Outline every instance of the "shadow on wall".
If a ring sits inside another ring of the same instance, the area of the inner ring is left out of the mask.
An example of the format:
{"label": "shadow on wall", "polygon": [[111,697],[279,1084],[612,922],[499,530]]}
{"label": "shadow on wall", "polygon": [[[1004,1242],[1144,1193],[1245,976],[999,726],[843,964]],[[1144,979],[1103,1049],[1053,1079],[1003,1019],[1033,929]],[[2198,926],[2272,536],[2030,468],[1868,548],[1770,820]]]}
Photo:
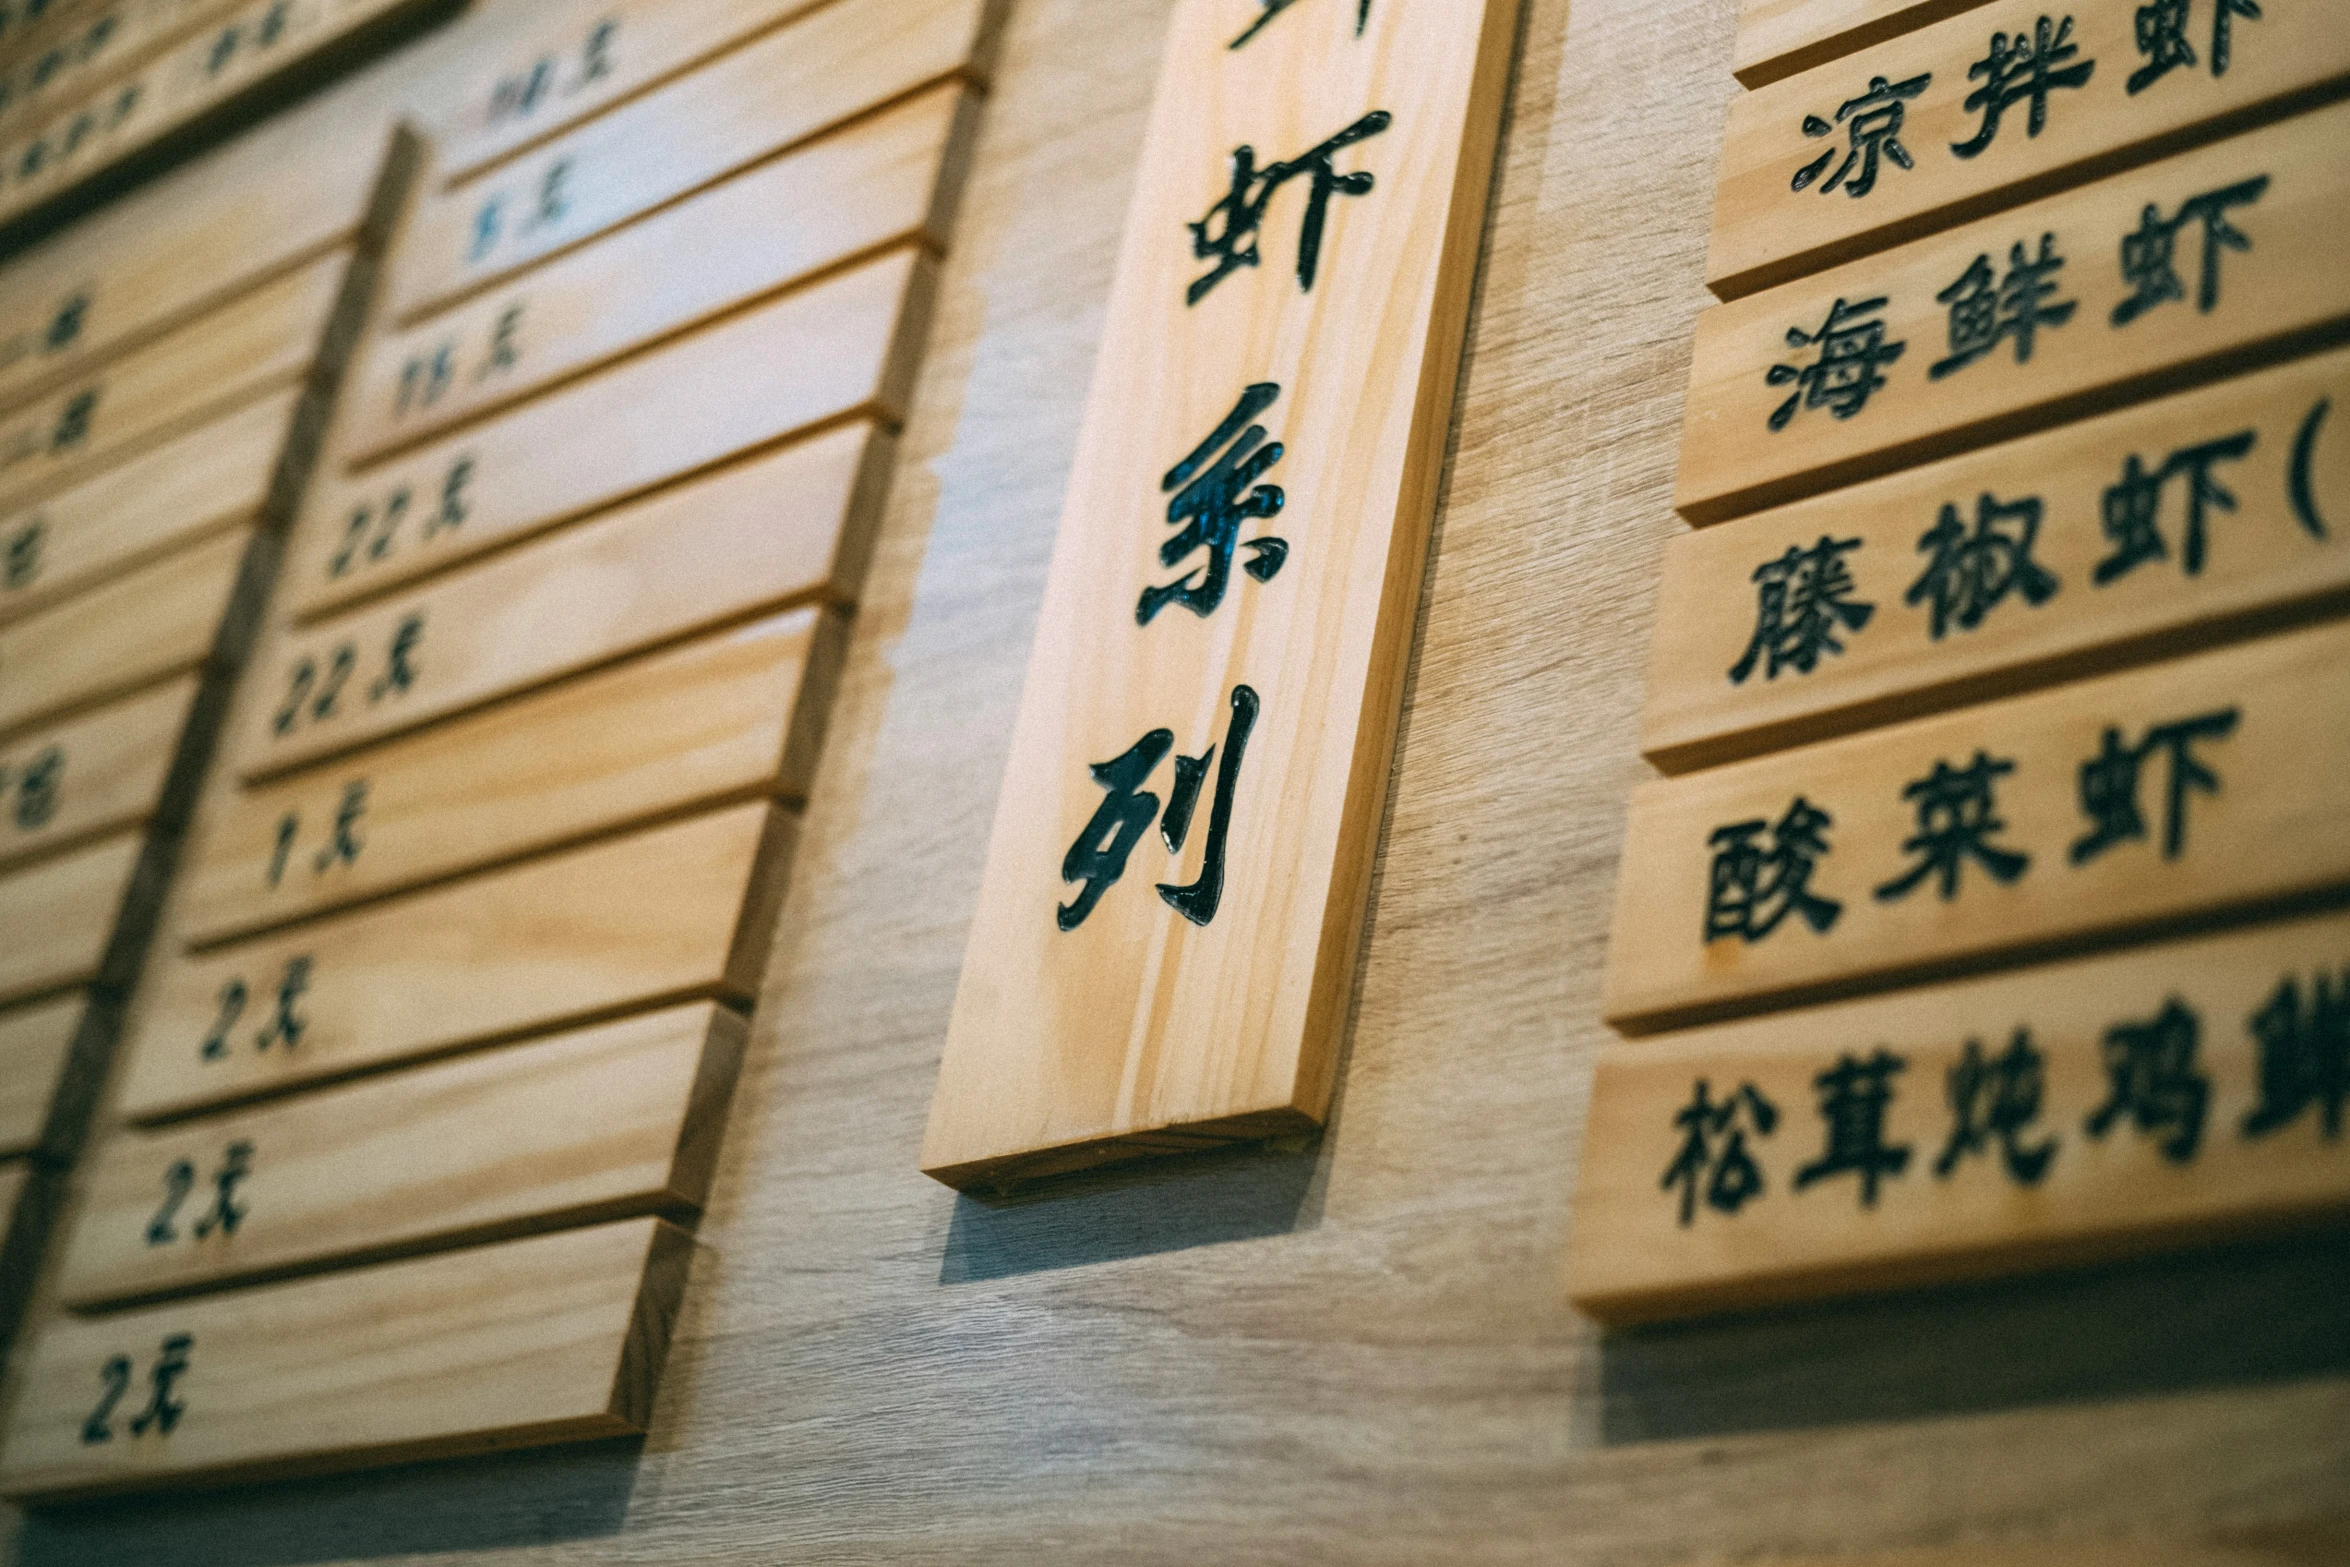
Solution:
{"label": "shadow on wall", "polygon": [[1611,1334],[1600,1352],[1600,1440],[1610,1445],[1879,1421],[1908,1421],[2051,1403],[2097,1402],[2350,1373],[2350,1232],[2337,1229],[2090,1270]]}

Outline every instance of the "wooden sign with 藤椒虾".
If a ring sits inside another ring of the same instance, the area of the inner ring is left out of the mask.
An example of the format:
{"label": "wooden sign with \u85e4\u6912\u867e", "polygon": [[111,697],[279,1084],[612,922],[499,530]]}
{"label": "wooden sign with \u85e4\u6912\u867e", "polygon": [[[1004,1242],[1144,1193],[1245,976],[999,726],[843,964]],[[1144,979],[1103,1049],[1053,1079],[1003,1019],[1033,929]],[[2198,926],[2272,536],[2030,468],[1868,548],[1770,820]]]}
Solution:
{"label": "wooden sign with \u85e4\u6912\u867e", "polygon": [[0,946],[0,1005],[96,978],[144,843],[140,833],[127,832],[0,875],[0,928],[10,935]]}
{"label": "wooden sign with \u85e4\u6912\u867e", "polygon": [[1640,1031],[1863,985],[1876,985],[2350,887],[2350,658],[2350,625],[2334,624],[1645,785],[1635,793],[1626,835],[1605,1004],[1609,1020]]}
{"label": "wooden sign with \u85e4\u6912\u867e", "polygon": [[56,1291],[69,1308],[83,1310],[286,1273],[498,1238],[522,1231],[647,1213],[686,1214],[702,1205],[746,1030],[739,1015],[707,1001],[387,1075],[153,1131],[122,1130],[95,1147],[81,1174],[86,1191],[57,1275]]}
{"label": "wooden sign with \u85e4\u6912\u867e", "polygon": [[1988,2],[1984,0],[1741,0],[1732,74],[1747,88],[1756,88]]}
{"label": "wooden sign with \u85e4\u6912\u867e", "polygon": [[119,1110],[131,1120],[147,1120],[316,1082],[472,1044],[573,1024],[632,1007],[703,998],[747,999],[771,930],[771,886],[790,840],[791,817],[771,806],[752,802],[543,858],[205,954],[156,963],[133,1010]]}
{"label": "wooden sign with \u85e4\u6912\u867e", "polygon": [[1026,683],[921,1163],[948,1185],[979,1186],[1134,1156],[1312,1128],[1327,1112],[1394,734],[1402,671],[1452,398],[1516,10],[1507,0],[1439,6],[1307,0],[1279,10],[1227,0],[1184,0],[1176,6]]}
{"label": "wooden sign with \u85e4\u6912\u867e", "polygon": [[145,821],[157,808],[197,691],[197,677],[190,675],[110,705],[82,713],[49,727],[21,731],[0,744],[0,868],[29,855]]}
{"label": "wooden sign with \u85e4\u6912\u867e", "polygon": [[290,389],[247,405],[223,418],[102,470],[78,485],[0,516],[0,623],[15,620],[220,528],[259,517],[280,468],[301,394]]}
{"label": "wooden sign with \u85e4\u6912\u867e", "polygon": [[2350,323],[2350,269],[2338,265],[2338,216],[2350,199],[2350,103],[2292,119],[1703,312],[1698,325],[1675,501],[1681,513],[1707,523],[2020,433],[2272,354]]}
{"label": "wooden sign with \u85e4\u6912\u867e", "polygon": [[392,286],[392,318],[405,323],[460,296],[906,93],[947,78],[982,79],[995,0],[836,0],[830,4],[543,146],[471,183],[425,201],[413,217]]}
{"label": "wooden sign with \u85e4\u6912\u867e", "polygon": [[886,479],[891,443],[862,422],[683,485],[425,585],[287,635],[256,663],[235,754],[240,775],[251,782],[643,649],[794,601],[846,598],[830,591],[855,512],[869,513]]}
{"label": "wooden sign with \u85e4\u6912\u867e", "polygon": [[2350,351],[2334,351],[1676,537],[1668,543],[1642,725],[1642,751],[1675,773],[2128,661],[2189,649],[2225,632],[2310,612],[2350,594]]}
{"label": "wooden sign with \u85e4\u6912\u867e", "polygon": [[950,202],[962,163],[949,152],[971,133],[975,102],[968,88],[951,81],[798,151],[741,175],[404,332],[379,336],[347,391],[353,412],[339,444],[354,464],[452,427],[854,256],[913,239],[943,250]]}
{"label": "wooden sign with \u85e4\u6912\u867e", "polygon": [[57,1499],[229,1478],[295,1474],[409,1459],[457,1456],[642,1431],[694,1242],[661,1219],[642,1218],[89,1319],[57,1316],[18,1357],[19,1386],[0,1451],[0,1495]]}
{"label": "wooden sign with \u85e4\u6912\u867e", "polygon": [[201,945],[683,810],[773,795],[802,796],[812,765],[840,635],[838,623],[808,608],[645,657],[222,800],[190,876],[180,931]]}
{"label": "wooden sign with \u85e4\u6912\u867e", "polygon": [[1725,135],[1707,274],[1713,292],[1728,299],[1835,264],[2091,173],[2150,146],[2168,146],[2263,110],[2325,91],[2350,75],[2350,29],[2339,12],[2323,4],[2282,5],[2248,13],[2217,1],[2197,16],[2186,5],[2148,6],[2137,0],[2085,0],[2053,14],[2035,0],[2001,0],[1732,101]]}
{"label": "wooden sign with \u85e4\u6912\u867e", "polygon": [[863,416],[894,426],[903,411],[926,325],[936,266],[910,247],[762,305],[363,473],[317,486],[290,547],[285,588],[296,618],[305,621],[801,430]]}
{"label": "wooden sign with \u85e4\u6912\u867e", "polygon": [[7,733],[54,713],[121,694],[197,667],[209,657],[221,632],[223,616],[240,579],[252,530],[237,529],[145,566],[42,613],[0,627],[0,733]]}
{"label": "wooden sign with \u85e4\u6912\u867e", "polygon": [[88,1003],[82,994],[73,994],[0,1013],[0,1155],[14,1156],[29,1152],[41,1141],[53,1099]]}
{"label": "wooden sign with \u85e4\u6912\u867e", "polygon": [[1570,1297],[1609,1322],[1637,1321],[2091,1261],[2350,1211],[2350,1083],[2344,1030],[2350,1015],[2350,915],[2314,919],[1604,1048],[1594,1082],[1572,1230]]}

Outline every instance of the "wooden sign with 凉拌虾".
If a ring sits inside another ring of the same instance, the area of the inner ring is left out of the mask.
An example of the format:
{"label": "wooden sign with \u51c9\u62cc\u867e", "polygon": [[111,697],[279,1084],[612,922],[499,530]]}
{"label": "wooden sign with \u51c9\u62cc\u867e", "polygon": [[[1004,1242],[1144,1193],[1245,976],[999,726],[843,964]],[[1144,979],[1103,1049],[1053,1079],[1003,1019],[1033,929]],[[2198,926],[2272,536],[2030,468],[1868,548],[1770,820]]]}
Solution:
{"label": "wooden sign with \u51c9\u62cc\u867e", "polygon": [[1605,1003],[1610,1021],[1640,1031],[1936,973],[2339,892],[2350,874],[2350,625],[2332,624],[1657,782],[1635,792],[1626,834]]}
{"label": "wooden sign with \u51c9\u62cc\u867e", "polygon": [[1667,547],[1642,725],[1642,751],[1673,773],[2187,648],[2339,604],[2350,592],[2350,351],[2337,350],[1672,538]]}
{"label": "wooden sign with \u51c9\u62cc\u867e", "polygon": [[2028,431],[2321,340],[2350,322],[2350,269],[2339,265],[2340,214],[2350,202],[2350,104],[2337,104],[1707,310],[1699,317],[1675,500],[1683,515],[1704,524]]}
{"label": "wooden sign with \u51c9\u62cc\u867e", "polygon": [[2350,24],[2328,0],[2280,0],[2263,8],[2216,0],[2205,6],[2086,0],[2052,13],[2038,0],[2000,0],[1734,99],[1728,115],[1707,274],[1713,292],[1727,299],[1821,269],[2141,155],[2337,88],[2350,73]]}
{"label": "wooden sign with \u51c9\u62cc\u867e", "polygon": [[0,868],[24,857],[146,821],[158,807],[197,693],[197,677],[191,674],[111,704],[37,728],[20,731],[0,743]]}
{"label": "wooden sign with \u51c9\u62cc\u867e", "polygon": [[0,1156],[19,1156],[40,1144],[55,1094],[88,1005],[85,995],[79,993],[0,1011]]}
{"label": "wooden sign with \u51c9\u62cc\u867e", "polygon": [[792,817],[754,801],[408,894],[248,941],[156,963],[133,1009],[119,1110],[134,1122],[183,1114],[209,1104],[278,1092],[467,1046],[583,1022],[631,1007],[700,998],[747,999],[772,930],[771,890],[790,842]]}
{"label": "wooden sign with \u51c9\u62cc\u867e", "polygon": [[391,288],[391,315],[404,323],[476,289],[923,86],[950,78],[982,81],[997,0],[835,0],[829,4],[419,207],[410,224]]}
{"label": "wooden sign with \u51c9\u62cc\u867e", "polygon": [[17,1386],[0,1452],[0,1495],[62,1499],[206,1480],[299,1473],[642,1432],[694,1244],[688,1234],[656,1218],[641,1218],[92,1318],[58,1315],[16,1359]]}
{"label": "wooden sign with \u51c9\u62cc\u867e", "polygon": [[656,1212],[678,1217],[701,1207],[746,1028],[739,1015],[707,1001],[401,1071],[155,1130],[120,1130],[96,1145],[79,1177],[85,1192],[56,1276],[56,1292],[70,1309],[88,1310],[319,1267],[501,1238],[525,1230]]}
{"label": "wooden sign with \u51c9\u62cc\u867e", "polygon": [[1327,1114],[1394,732],[1404,657],[1448,423],[1517,6],[1504,0],[1429,6],[1398,0],[1182,0],[1176,5],[1028,674],[921,1162],[948,1185],[981,1186],[1141,1155],[1311,1129]]}
{"label": "wooden sign with \u51c9\u62cc\u867e", "polygon": [[1740,0],[1732,73],[1741,84],[1754,89],[1981,5],[1989,0]]}

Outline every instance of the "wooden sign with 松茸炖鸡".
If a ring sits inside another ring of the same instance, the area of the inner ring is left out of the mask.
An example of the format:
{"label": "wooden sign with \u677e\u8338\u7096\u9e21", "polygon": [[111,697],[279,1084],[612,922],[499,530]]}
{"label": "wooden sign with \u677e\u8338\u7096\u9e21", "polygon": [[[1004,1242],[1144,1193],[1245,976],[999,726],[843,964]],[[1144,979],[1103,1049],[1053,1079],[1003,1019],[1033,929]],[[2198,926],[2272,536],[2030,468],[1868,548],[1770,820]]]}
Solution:
{"label": "wooden sign with \u677e\u8338\u7096\u9e21", "polygon": [[1504,0],[1437,6],[1362,0],[1185,0],[1175,8],[1141,164],[922,1157],[925,1172],[955,1187],[981,1187],[1157,1153],[1312,1129],[1327,1113],[1393,739],[1404,655],[1452,400],[1517,6]]}

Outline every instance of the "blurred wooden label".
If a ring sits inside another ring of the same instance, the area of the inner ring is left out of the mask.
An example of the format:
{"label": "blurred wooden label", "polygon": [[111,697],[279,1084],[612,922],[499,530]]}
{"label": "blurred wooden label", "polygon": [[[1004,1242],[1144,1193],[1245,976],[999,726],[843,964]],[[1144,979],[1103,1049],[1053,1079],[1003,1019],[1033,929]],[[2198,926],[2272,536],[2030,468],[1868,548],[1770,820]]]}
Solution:
{"label": "blurred wooden label", "polygon": [[2350,916],[2333,916],[1612,1047],[1601,1052],[1575,1207],[1569,1293],[1585,1309],[1609,1321],[1642,1320],[2086,1261],[2350,1210]]}
{"label": "blurred wooden label", "polygon": [[1748,88],[1756,88],[1982,4],[1987,0],[1741,0],[1732,74]]}
{"label": "blurred wooden label", "polygon": [[2056,422],[2331,329],[2350,318],[2350,269],[2338,264],[2339,215],[2350,198],[2350,105],[2337,105],[1703,312],[1698,327],[1675,505],[1694,522],[1709,522]]}
{"label": "blurred wooden label", "polygon": [[189,675],[117,703],[0,742],[0,867],[32,854],[118,828],[141,824],[156,810],[197,692],[197,677]]}
{"label": "blurred wooden label", "polygon": [[41,1141],[55,1092],[88,1004],[84,995],[73,994],[0,1013],[0,1155],[14,1156],[28,1152]]}
{"label": "blurred wooden label", "polygon": [[2194,646],[2222,629],[2350,592],[2350,352],[2334,352],[1679,536],[1668,543],[1642,728],[1642,750],[1668,772],[1714,763],[2076,673],[2091,660],[2141,659]]}
{"label": "blurred wooden label", "polygon": [[924,1170],[951,1185],[975,1185],[1317,1125],[1326,1111],[1392,744],[1401,673],[1452,395],[1516,10],[1507,0],[1441,6],[1308,0],[1286,7],[1187,0],[1176,6],[1085,424],[1081,434],[924,1151]]}
{"label": "blurred wooden label", "polygon": [[2350,626],[2335,624],[1643,786],[1634,796],[1621,874],[1605,1011],[1611,1020],[1640,1030],[1857,984],[1924,976],[1940,968],[2333,890],[2350,882],[2350,743]]}
{"label": "blurred wooden label", "polygon": [[83,97],[97,84],[130,67],[215,12],[226,10],[238,0],[143,0],[142,4],[115,0],[36,46],[7,48],[0,61],[0,128],[10,129],[57,104]]}
{"label": "blurred wooden label", "polygon": [[144,841],[137,832],[126,833],[51,857],[0,876],[0,929],[11,933],[0,945],[0,1005],[97,978]]}
{"label": "blurred wooden label", "polygon": [[2156,142],[2174,142],[2230,116],[2323,90],[2350,73],[2350,28],[2337,8],[2307,2],[2252,9],[2224,0],[2204,6],[2092,0],[2052,13],[2036,0],[2002,0],[1735,99],[1725,135],[1707,276],[1714,293],[1733,298],[1916,235],[1960,210],[1978,212],[2005,192],[2040,185]]}

